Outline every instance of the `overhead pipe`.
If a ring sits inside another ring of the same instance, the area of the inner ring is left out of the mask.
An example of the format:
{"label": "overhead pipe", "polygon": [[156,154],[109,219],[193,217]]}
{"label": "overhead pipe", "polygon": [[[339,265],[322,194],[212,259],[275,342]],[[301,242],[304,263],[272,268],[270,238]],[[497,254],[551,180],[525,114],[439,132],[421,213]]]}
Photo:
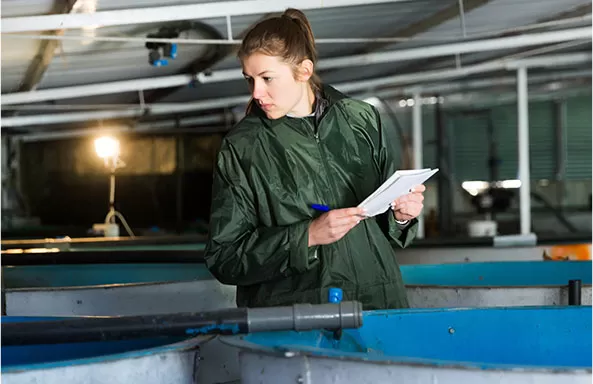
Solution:
{"label": "overhead pipe", "polygon": [[[388,96],[403,94],[412,94],[419,89],[423,94],[438,93],[446,93],[471,89],[486,88],[500,86],[508,86],[516,84],[516,76],[507,76],[452,83],[436,83],[429,85],[414,86],[409,88],[403,87],[384,90],[380,91],[381,94]],[[558,81],[574,79],[586,77],[591,77],[591,70],[573,70],[571,71],[563,71],[529,76],[528,81],[531,84],[548,81]],[[77,107],[82,110],[92,108],[101,108],[102,104],[94,105],[96,104],[89,105],[79,104],[72,106],[66,104],[33,106],[29,107],[20,105],[10,106],[6,106],[4,110],[67,110],[72,107]],[[121,107],[134,107],[137,105],[123,104],[108,104],[103,106],[104,108],[116,106]]]}
{"label": "overhead pipe", "polygon": [[[499,38],[438,45],[384,52],[356,55],[320,60],[315,69],[325,70],[385,63],[428,58],[465,53],[492,51],[503,49],[509,49],[534,45],[545,44],[586,38],[591,39],[590,28],[576,28],[568,30]],[[521,59],[510,59],[504,69],[515,69],[520,67],[569,65],[573,63],[573,59],[579,60],[591,60],[591,54],[576,54],[568,55],[554,55]],[[240,69],[228,69],[214,72],[208,75],[200,74],[197,79],[203,83],[207,83],[242,79],[243,75]],[[476,70],[481,71],[486,70],[487,66],[483,69],[477,66]],[[561,34],[556,32],[566,32]]]}
{"label": "overhead pipe", "polygon": [[[194,81],[201,83],[209,83],[244,79],[240,69],[228,69],[210,72],[202,72],[195,75],[178,75],[94,84],[15,93],[3,94],[0,100],[1,105],[29,103],[78,97],[163,88],[187,85]],[[574,53],[572,54],[546,55],[527,59],[499,59],[454,70],[454,77],[503,69],[515,69],[520,66],[525,67],[543,67],[565,65],[571,65],[591,61],[591,53]],[[476,42],[467,42],[431,47],[427,47],[370,54],[381,58],[381,62],[398,61],[405,57],[420,58],[433,57],[436,49],[449,46],[453,47]],[[364,55],[355,55],[331,59],[320,60],[317,66],[320,70],[332,68],[356,66],[366,64],[358,64]],[[434,71],[433,76],[426,78],[428,73],[418,73],[416,78],[413,74],[385,77],[386,81],[397,83],[411,78],[407,83],[441,80],[443,75],[451,72],[451,70]],[[382,79],[369,80],[369,87],[382,86]],[[504,45],[497,49],[506,49]],[[477,41],[481,43],[489,40]]]}
{"label": "overhead pipe", "polygon": [[[449,94],[443,105],[444,108],[452,108],[462,106],[466,106],[470,104],[475,108],[491,108],[498,105],[507,105],[516,103],[517,99],[516,92],[512,93],[511,92],[502,95],[490,97],[483,94],[472,93],[462,94]],[[559,98],[566,98],[577,97],[591,94],[591,85],[589,84],[584,86],[567,88],[548,92],[540,91],[536,93],[530,92],[528,96],[529,102],[549,101]],[[379,94],[378,96],[385,97]]]}
{"label": "overhead pipe", "polygon": [[132,92],[164,88],[185,86],[198,79],[193,75],[184,74],[169,76],[130,80],[109,82],[77,86],[73,86],[32,91],[28,92],[18,92],[6,94],[2,94],[0,102],[3,105],[42,102],[40,101],[54,100],[118,93]]}
{"label": "overhead pipe", "polygon": [[147,115],[151,116],[212,109],[242,104],[249,102],[249,96],[236,96],[232,97],[222,98],[196,102],[171,104],[165,103],[152,104],[144,109],[137,108],[130,110],[115,110],[99,111],[67,113],[40,115],[26,116],[18,116],[2,119],[1,123],[3,127],[10,127],[34,125],[42,125],[55,124],[69,122],[79,122],[91,120],[103,120],[125,118],[135,118]]}
{"label": "overhead pipe", "polygon": [[[48,114],[28,116],[19,116],[4,118],[0,121],[3,127],[16,127],[40,125],[55,124],[59,123],[94,120],[103,120],[130,117],[140,117],[144,115],[161,115],[228,107],[247,103],[249,100],[249,96],[237,96],[186,103],[182,103],[168,104],[162,103],[146,106],[146,111],[138,108],[131,110],[118,110],[102,111]],[[367,90],[369,81],[365,80],[356,82],[337,84],[336,88],[341,91],[346,93]],[[384,90],[376,93],[382,97],[388,97],[400,93],[400,91]],[[436,71],[441,73],[440,80],[448,77],[443,71]],[[396,85],[392,82],[388,82],[385,78],[386,82],[382,85]],[[431,77],[432,72],[426,72],[427,77]],[[457,73],[459,70],[452,70],[451,73]],[[397,76],[402,78],[405,82],[405,76]],[[414,89],[423,89],[417,87]]]}
{"label": "overhead pipe", "polygon": [[[168,104],[164,103],[154,104],[147,106],[147,111],[137,108],[130,110],[115,110],[50,114],[27,116],[17,116],[4,118],[1,122],[3,127],[17,127],[33,125],[42,125],[93,120],[103,120],[121,118],[139,117],[145,114],[154,115],[170,114],[219,108],[247,103],[250,96],[244,95],[185,103]],[[539,61],[533,60],[526,61],[522,60],[513,61],[499,60],[474,65],[458,69],[429,71],[415,74],[388,76],[380,79],[366,80],[336,84],[337,89],[345,93],[401,83],[420,82],[460,77],[483,72],[487,72],[506,68],[511,69],[523,63],[529,64],[530,67],[563,65],[567,63],[567,56],[571,56],[572,62],[579,62],[591,61],[591,54],[575,54],[573,55],[557,55],[541,57]]]}
{"label": "overhead pipe", "polygon": [[591,61],[591,53],[576,53],[578,54],[548,55],[530,59],[499,59],[477,64],[465,66],[461,68],[437,70],[390,76],[375,79],[365,80],[344,84],[342,90],[346,92],[357,89],[371,89],[388,85],[416,84],[443,80],[469,76],[475,74],[491,72],[501,70],[513,70],[519,67],[532,68],[562,66],[580,64],[586,63]]}
{"label": "overhead pipe", "polygon": [[[441,93],[443,94],[468,90],[495,87],[516,85],[516,76],[506,76],[452,83],[436,83],[429,85],[425,85],[409,87],[390,88],[374,92],[374,96],[380,94],[384,97],[388,97],[400,95],[409,95],[419,90],[424,94]],[[35,106],[20,105],[12,106],[6,106],[3,110],[47,110],[52,111],[73,109],[76,108],[82,110],[93,108],[126,107],[136,107],[136,104],[108,104],[104,105],[98,104],[92,104],[88,105],[82,104],[70,105],[66,104],[50,105],[44,105]],[[592,76],[592,70],[573,70],[571,71],[562,71],[529,76],[528,80],[529,84],[535,84],[543,82],[553,82],[578,79]]]}
{"label": "overhead pipe", "polygon": [[[211,124],[215,126],[200,128],[201,133],[223,132],[229,127],[219,128],[220,124],[228,121],[222,114],[211,114],[209,115],[182,119],[178,128],[174,120],[170,120],[142,123],[134,126],[123,124],[111,124],[103,128],[85,128],[79,129],[39,132],[34,132],[37,127],[31,127],[30,133],[14,135],[14,137],[23,142],[33,142],[80,137],[111,133],[134,133],[163,132],[174,128],[178,130],[194,130],[191,125],[204,125]],[[427,87],[403,88],[380,91],[374,93],[377,97],[384,98],[411,94],[415,91],[419,91],[424,94],[431,94],[477,88],[485,88],[500,85],[516,85],[516,77],[510,78],[479,80],[464,83],[461,90],[456,84],[443,84]],[[591,71],[572,71],[572,72],[548,75],[535,75],[528,78],[530,84],[535,84],[542,81],[554,81],[585,77],[591,77]],[[358,96],[355,92],[353,96]]]}
{"label": "overhead pipe", "polygon": [[[178,131],[197,125],[204,125],[209,124],[218,125],[228,120],[222,114],[212,114],[210,115],[180,119],[179,124],[173,120],[169,120],[141,123],[133,126],[126,124],[114,124],[101,128],[88,128],[42,132],[33,132],[34,126],[30,133],[14,135],[15,138],[24,142],[33,142],[80,137],[111,133],[141,133],[166,131],[174,128]],[[504,77],[492,79],[477,80],[456,84],[441,83],[426,87],[402,88],[377,92],[376,95],[386,98],[402,95],[412,94],[416,91],[426,94],[442,93],[504,85],[516,85],[516,77]],[[529,84],[536,84],[543,81],[557,81],[585,77],[591,77],[592,73],[589,69],[585,71],[571,71],[549,74],[528,76]],[[221,132],[219,128],[207,128],[199,131],[204,133]]]}
{"label": "overhead pipe", "polygon": [[[488,88],[502,86],[512,86],[516,85],[516,76],[507,76],[487,79],[473,80],[463,82],[451,83],[437,83],[430,85],[420,87],[423,94],[445,93],[462,91],[472,89]],[[591,77],[593,71],[589,70],[574,70],[572,71],[565,71],[546,74],[532,75],[528,77],[529,84],[534,84],[544,82],[553,82],[587,77]],[[414,89],[418,89],[418,87],[412,88],[403,88],[395,89],[388,91],[392,94],[400,93],[398,94],[412,94]]]}
{"label": "overhead pipe", "polygon": [[318,67],[321,69],[329,69],[340,68],[350,66],[363,66],[391,62],[410,60],[415,60],[450,55],[518,48],[529,46],[547,44],[582,39],[591,39],[591,27],[583,27],[549,32],[544,32],[507,37],[496,38],[473,41],[466,41],[457,43],[437,45],[386,52],[379,52],[352,56],[348,57],[327,59]]}

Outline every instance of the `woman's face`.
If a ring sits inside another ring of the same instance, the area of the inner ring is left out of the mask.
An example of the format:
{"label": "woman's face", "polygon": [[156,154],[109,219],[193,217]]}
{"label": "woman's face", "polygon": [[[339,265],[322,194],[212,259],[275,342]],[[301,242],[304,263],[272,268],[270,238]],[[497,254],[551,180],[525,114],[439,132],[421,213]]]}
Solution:
{"label": "woman's face", "polygon": [[277,119],[289,114],[297,116],[302,115],[303,103],[307,103],[308,80],[310,76],[305,69],[303,74],[296,77],[292,66],[283,62],[280,58],[259,53],[254,53],[242,61],[243,73],[250,87],[251,92],[254,99],[270,119]]}

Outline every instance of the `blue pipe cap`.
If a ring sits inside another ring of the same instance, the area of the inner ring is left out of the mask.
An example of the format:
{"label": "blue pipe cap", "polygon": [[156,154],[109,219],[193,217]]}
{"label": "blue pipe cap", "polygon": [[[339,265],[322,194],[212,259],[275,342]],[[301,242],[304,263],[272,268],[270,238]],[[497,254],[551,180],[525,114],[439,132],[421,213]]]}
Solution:
{"label": "blue pipe cap", "polygon": [[177,44],[171,44],[170,51],[168,56],[173,59],[175,59],[177,56]]}
{"label": "blue pipe cap", "polygon": [[168,66],[168,60],[164,59],[160,59],[153,61],[151,64],[156,67]]}
{"label": "blue pipe cap", "polygon": [[328,297],[328,301],[331,303],[339,303],[342,301],[343,297],[343,293],[342,289],[338,288],[330,288],[329,290]]}

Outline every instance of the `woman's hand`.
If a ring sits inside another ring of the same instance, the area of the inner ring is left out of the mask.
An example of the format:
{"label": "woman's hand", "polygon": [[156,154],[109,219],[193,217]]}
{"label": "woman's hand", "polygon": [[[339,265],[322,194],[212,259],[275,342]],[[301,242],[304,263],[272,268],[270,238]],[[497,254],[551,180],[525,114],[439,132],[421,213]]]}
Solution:
{"label": "woman's hand", "polygon": [[396,220],[401,222],[411,220],[419,216],[423,208],[423,202],[424,198],[423,193],[427,188],[423,185],[418,185],[411,190],[411,192],[393,201],[392,205],[392,209]]}
{"label": "woman's hand", "polygon": [[340,239],[344,236],[365,217],[363,208],[348,208],[332,210],[321,215],[310,224],[309,229],[308,245],[310,246],[330,244]]}

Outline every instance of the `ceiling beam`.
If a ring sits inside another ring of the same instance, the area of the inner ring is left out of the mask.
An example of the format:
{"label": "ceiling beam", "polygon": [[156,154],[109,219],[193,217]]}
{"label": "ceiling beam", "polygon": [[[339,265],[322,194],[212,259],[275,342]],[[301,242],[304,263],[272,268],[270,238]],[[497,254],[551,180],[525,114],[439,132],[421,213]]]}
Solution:
{"label": "ceiling beam", "polygon": [[262,14],[277,12],[283,12],[286,8],[293,7],[303,10],[326,8],[335,8],[362,5],[386,3],[406,2],[414,0],[276,0],[243,0],[241,1],[222,1],[194,4],[107,11],[103,11],[87,14],[49,15],[2,18],[0,29],[2,33],[82,28],[86,26],[94,26],[103,27],[108,26],[165,22],[205,19],[232,16]]}
{"label": "ceiling beam", "polygon": [[[42,79],[47,69],[54,57],[56,51],[59,46],[60,42],[59,40],[42,40],[39,47],[38,52],[30,64],[18,89],[18,92],[25,92],[35,89]],[[60,1],[56,4],[54,13],[63,15],[64,14],[69,14],[73,9],[77,1],[75,0],[69,0],[65,2]],[[60,29],[43,33],[49,35],[63,35],[64,30]]]}

